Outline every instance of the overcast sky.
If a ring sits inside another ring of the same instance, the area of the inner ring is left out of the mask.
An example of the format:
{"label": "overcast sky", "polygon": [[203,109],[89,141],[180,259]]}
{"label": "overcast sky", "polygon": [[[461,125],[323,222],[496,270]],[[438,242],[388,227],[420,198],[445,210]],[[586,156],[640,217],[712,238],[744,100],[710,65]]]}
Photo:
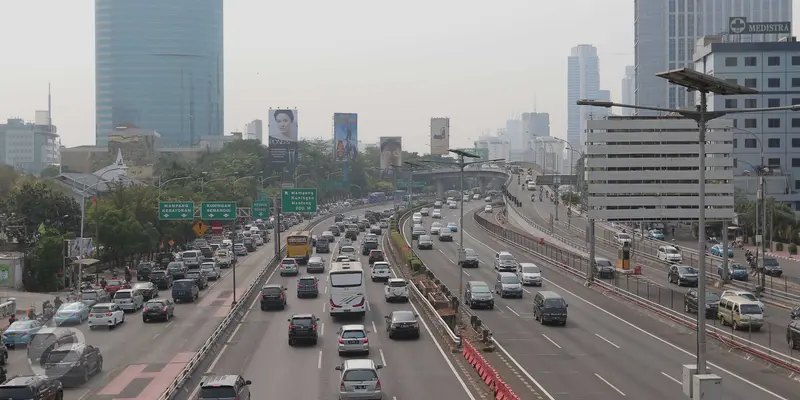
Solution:
{"label": "overcast sky", "polygon": [[[570,48],[578,44],[592,44],[599,48],[602,88],[611,90],[613,99],[618,100],[625,65],[633,64],[633,0],[567,0],[557,1],[501,0],[494,2],[471,0],[408,0],[398,3],[362,0],[327,1],[319,0],[287,1],[225,0],[225,132],[240,130],[246,122],[258,118],[266,120],[268,107],[297,107],[300,137],[330,137],[333,112],[354,112],[359,114],[359,140],[376,143],[379,136],[403,136],[406,150],[428,152],[430,117],[450,116],[452,146],[467,146],[483,132],[505,126],[505,120],[518,113],[535,110],[551,114],[551,134],[566,139],[566,63]],[[2,49],[0,72],[0,116],[14,116],[33,121],[34,111],[47,109],[47,83],[52,82],[54,121],[66,146],[94,144],[94,0],[1,0],[0,4]]]}

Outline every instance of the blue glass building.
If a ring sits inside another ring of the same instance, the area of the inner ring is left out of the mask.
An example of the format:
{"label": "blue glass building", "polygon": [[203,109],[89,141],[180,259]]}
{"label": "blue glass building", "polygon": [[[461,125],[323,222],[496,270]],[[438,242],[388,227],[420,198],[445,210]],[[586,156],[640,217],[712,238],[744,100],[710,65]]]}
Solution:
{"label": "blue glass building", "polygon": [[98,146],[107,146],[109,133],[117,126],[130,125],[147,130],[155,130],[161,135],[162,145],[185,147],[191,146],[204,136],[223,136],[224,117],[223,54],[223,0],[95,0],[96,82],[96,141]]}

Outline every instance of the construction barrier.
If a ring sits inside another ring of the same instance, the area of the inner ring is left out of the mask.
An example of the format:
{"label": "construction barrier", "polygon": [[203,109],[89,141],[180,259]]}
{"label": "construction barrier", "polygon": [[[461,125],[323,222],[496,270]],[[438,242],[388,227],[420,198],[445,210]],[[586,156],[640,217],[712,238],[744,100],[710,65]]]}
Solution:
{"label": "construction barrier", "polygon": [[462,355],[475,370],[487,386],[492,390],[495,395],[495,400],[521,400],[500,377],[499,379],[497,372],[485,359],[477,348],[468,340],[462,338],[463,346]]}

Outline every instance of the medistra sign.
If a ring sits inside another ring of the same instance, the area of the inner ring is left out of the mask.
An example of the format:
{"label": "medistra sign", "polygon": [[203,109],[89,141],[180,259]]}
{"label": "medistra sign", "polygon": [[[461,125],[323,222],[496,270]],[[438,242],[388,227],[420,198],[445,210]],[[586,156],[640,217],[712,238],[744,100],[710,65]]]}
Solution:
{"label": "medistra sign", "polygon": [[731,17],[729,20],[729,34],[741,35],[748,34],[780,34],[784,33],[789,34],[791,33],[791,21],[779,22],[748,22],[745,17]]}

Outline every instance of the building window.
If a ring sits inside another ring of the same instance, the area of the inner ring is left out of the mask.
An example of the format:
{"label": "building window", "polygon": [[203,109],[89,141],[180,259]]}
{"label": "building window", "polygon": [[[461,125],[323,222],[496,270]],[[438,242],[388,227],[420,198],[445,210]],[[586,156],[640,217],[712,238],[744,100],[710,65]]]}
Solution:
{"label": "building window", "polygon": [[767,166],[770,167],[781,167],[780,158],[769,158],[767,161]]}
{"label": "building window", "polygon": [[796,148],[799,147],[800,147],[800,138],[792,138],[792,147]]}
{"label": "building window", "polygon": [[725,66],[729,67],[733,67],[737,66],[737,58],[735,57],[726,57],[725,60]]}
{"label": "building window", "polygon": [[733,119],[733,126],[734,128],[738,128],[738,119]]}
{"label": "building window", "polygon": [[746,78],[744,82],[745,82],[744,85],[745,86],[749,88],[755,88],[757,85],[757,79],[755,78]]}
{"label": "building window", "polygon": [[757,146],[757,140],[754,138],[746,138],[745,141],[745,148],[756,148]]}
{"label": "building window", "polygon": [[792,98],[791,101],[791,105],[796,105],[800,104],[800,98]]}
{"label": "building window", "polygon": [[757,108],[757,99],[745,99],[745,108]]}
{"label": "building window", "polygon": [[781,120],[778,118],[769,118],[768,121],[768,127],[771,128],[780,128],[781,124],[780,123]]}
{"label": "building window", "polygon": [[724,80],[729,83],[736,85],[737,83],[738,85],[738,80],[735,78],[728,78]]}
{"label": "building window", "polygon": [[793,66],[797,66],[800,65],[800,56],[792,56],[792,62],[791,60]]}
{"label": "building window", "polygon": [[738,139],[734,138],[733,141],[733,147],[736,148],[738,147]]}
{"label": "building window", "polygon": [[769,138],[768,141],[768,147],[771,148],[779,148],[780,146],[780,138]]}
{"label": "building window", "polygon": [[770,56],[769,58],[768,56],[767,62],[768,66],[780,66],[780,57],[778,56]]}
{"label": "building window", "polygon": [[[792,118],[791,121],[791,127],[794,128],[800,128],[800,118]],[[793,142],[794,144],[794,140],[793,138]],[[795,147],[794,145],[793,147]]]}
{"label": "building window", "polygon": [[768,99],[768,107],[780,107],[780,105],[781,103],[779,98],[774,98],[772,99]]}
{"label": "building window", "polygon": [[749,56],[751,57],[745,57],[744,60],[744,65],[747,66],[757,66],[757,58],[755,57]]}
{"label": "building window", "polygon": [[757,128],[757,121],[756,119],[748,118],[744,120],[745,126],[745,128]]}
{"label": "building window", "polygon": [[794,87],[800,87],[800,78],[792,78],[791,82],[791,86]]}
{"label": "building window", "polygon": [[737,108],[737,99],[725,99],[725,108],[733,109]]}
{"label": "building window", "polygon": [[798,158],[793,158],[792,161],[792,166],[793,168],[797,168],[800,167],[800,159]]}
{"label": "building window", "polygon": [[768,81],[768,87],[771,88],[779,88],[780,86],[780,78],[769,78]]}

